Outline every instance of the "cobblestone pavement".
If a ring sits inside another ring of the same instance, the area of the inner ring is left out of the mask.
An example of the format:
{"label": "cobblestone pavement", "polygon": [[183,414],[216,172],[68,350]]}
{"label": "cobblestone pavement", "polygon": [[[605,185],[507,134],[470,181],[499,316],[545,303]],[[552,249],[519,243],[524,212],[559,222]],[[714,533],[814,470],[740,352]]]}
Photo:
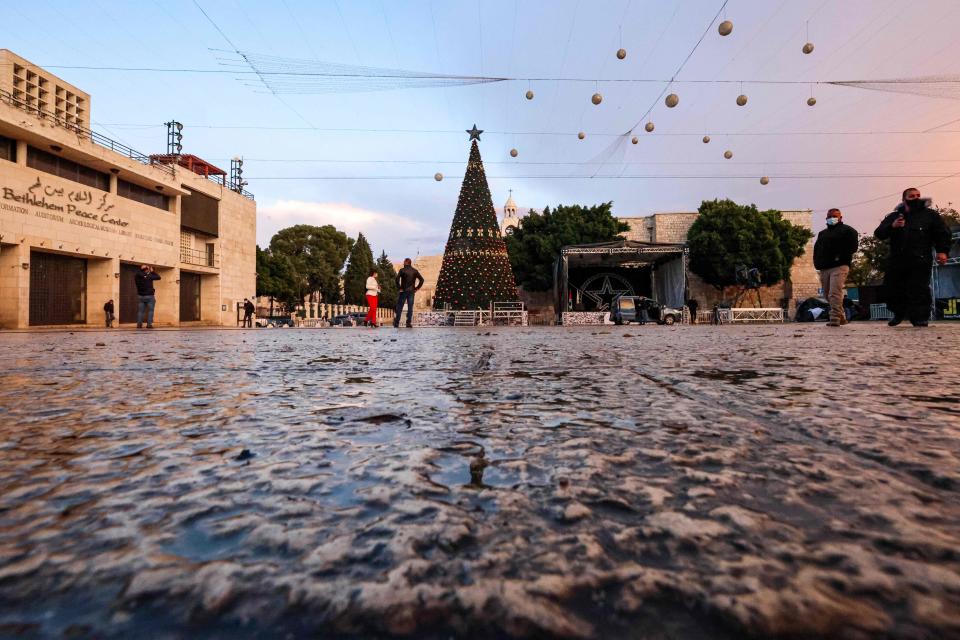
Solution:
{"label": "cobblestone pavement", "polygon": [[870,638],[960,638],[960,325],[940,324],[925,330],[865,323],[835,330],[823,326],[538,328],[486,330],[302,330],[103,332],[0,335],[0,637],[433,637],[736,638],[754,636]]}

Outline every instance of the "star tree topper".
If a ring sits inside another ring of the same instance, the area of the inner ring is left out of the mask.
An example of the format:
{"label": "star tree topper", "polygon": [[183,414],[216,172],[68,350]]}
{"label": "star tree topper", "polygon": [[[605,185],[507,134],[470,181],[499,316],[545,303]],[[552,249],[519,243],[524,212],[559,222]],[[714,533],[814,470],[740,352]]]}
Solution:
{"label": "star tree topper", "polygon": [[470,141],[476,140],[480,142],[480,134],[482,134],[484,130],[478,130],[475,123],[471,130],[465,130],[470,136]]}

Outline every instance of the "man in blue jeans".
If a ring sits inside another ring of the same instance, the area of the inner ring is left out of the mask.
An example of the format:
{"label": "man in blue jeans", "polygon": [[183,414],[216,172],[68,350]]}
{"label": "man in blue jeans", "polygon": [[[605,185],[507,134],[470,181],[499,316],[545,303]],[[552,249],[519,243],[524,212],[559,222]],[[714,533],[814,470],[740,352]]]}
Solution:
{"label": "man in blue jeans", "polygon": [[144,316],[146,316],[147,329],[153,329],[153,323],[154,311],[156,300],[153,282],[162,278],[150,266],[145,264],[140,266],[140,272],[135,275],[135,283],[137,291],[138,300],[137,321],[137,328],[140,329],[143,325]]}
{"label": "man in blue jeans", "polygon": [[407,328],[412,327],[412,317],[415,293],[423,286],[424,280],[419,271],[412,266],[412,262],[410,258],[404,259],[404,265],[397,274],[396,281],[398,288],[398,299],[393,326],[398,329],[404,303],[408,304],[406,323]]}

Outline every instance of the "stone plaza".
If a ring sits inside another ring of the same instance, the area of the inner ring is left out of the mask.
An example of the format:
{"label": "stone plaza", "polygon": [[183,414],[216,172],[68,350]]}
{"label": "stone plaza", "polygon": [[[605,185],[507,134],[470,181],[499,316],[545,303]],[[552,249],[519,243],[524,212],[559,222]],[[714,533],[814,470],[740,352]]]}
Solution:
{"label": "stone plaza", "polygon": [[2,333],[0,509],[0,637],[409,637],[740,638],[745,636],[946,638],[960,636],[960,364],[960,324],[939,323],[925,330],[858,322],[838,331],[815,325],[362,330],[191,330]]}

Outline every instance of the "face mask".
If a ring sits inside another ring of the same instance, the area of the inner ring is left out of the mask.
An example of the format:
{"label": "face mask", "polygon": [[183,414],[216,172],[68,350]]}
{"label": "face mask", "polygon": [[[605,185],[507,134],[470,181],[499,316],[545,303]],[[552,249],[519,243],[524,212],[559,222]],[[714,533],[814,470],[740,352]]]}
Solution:
{"label": "face mask", "polygon": [[919,211],[925,209],[925,202],[921,199],[917,199],[913,200],[907,200],[907,207],[912,211]]}
{"label": "face mask", "polygon": [[831,217],[826,219],[826,224],[831,227],[835,225],[839,222],[839,218]]}

